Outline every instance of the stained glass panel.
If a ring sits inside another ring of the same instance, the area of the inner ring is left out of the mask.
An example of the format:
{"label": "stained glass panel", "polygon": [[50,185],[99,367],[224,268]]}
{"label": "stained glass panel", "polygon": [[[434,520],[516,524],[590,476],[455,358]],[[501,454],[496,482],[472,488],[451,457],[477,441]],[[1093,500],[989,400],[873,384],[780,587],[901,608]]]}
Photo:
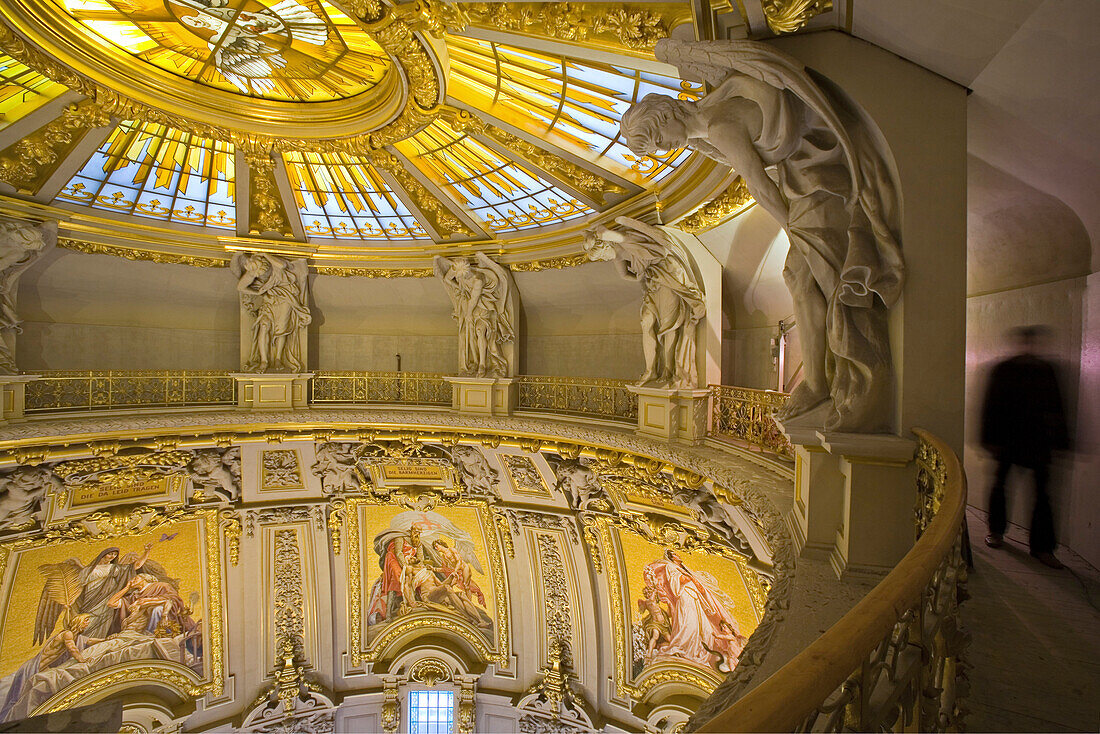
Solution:
{"label": "stained glass panel", "polygon": [[231,229],[235,223],[235,180],[233,147],[229,144],[200,137],[158,124],[124,121],[114,130],[108,139],[58,195],[57,200],[86,204],[96,208],[170,221]]}
{"label": "stained glass panel", "polygon": [[0,130],[20,119],[65,91],[66,87],[51,80],[5,54],[0,53]]}
{"label": "stained glass panel", "polygon": [[589,214],[594,210],[518,163],[507,159],[476,139],[456,132],[443,122],[437,121],[411,139],[397,144],[397,148],[424,170],[438,184],[483,220],[493,231],[512,231],[559,223]]}
{"label": "stained glass panel", "polygon": [[331,237],[343,239],[426,239],[430,236],[375,169],[368,163],[354,156],[343,154],[328,155],[292,152],[284,156],[288,175],[307,235],[315,237]]}
{"label": "stained glass panel", "polygon": [[695,99],[701,90],[671,77],[621,66],[565,58],[477,39],[455,36],[448,38],[452,75],[449,91],[459,99],[535,134],[548,134],[547,138],[596,162],[632,171],[638,180],[658,181],[689,157],[689,152],[682,149],[659,156],[637,157],[623,144],[619,130],[621,115],[636,101],[652,92]]}

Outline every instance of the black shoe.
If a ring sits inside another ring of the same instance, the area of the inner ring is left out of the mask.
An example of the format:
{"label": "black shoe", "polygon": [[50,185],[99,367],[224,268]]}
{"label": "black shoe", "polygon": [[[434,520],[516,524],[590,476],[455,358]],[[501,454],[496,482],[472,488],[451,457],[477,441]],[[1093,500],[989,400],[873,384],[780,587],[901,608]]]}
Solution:
{"label": "black shoe", "polygon": [[1053,569],[1060,570],[1065,568],[1064,564],[1057,559],[1051,552],[1044,552],[1036,553],[1032,552],[1031,555],[1037,559],[1041,563]]}
{"label": "black shoe", "polygon": [[985,537],[985,543],[988,547],[996,549],[1003,547],[1003,535],[991,533]]}

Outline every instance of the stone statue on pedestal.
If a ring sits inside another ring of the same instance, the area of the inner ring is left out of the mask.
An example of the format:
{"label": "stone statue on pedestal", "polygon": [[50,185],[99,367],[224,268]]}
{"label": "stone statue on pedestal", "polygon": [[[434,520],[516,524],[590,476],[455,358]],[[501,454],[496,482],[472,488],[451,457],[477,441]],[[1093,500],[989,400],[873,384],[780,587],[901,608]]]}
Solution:
{"label": "stone statue on pedestal", "polygon": [[504,345],[515,339],[515,310],[511,290],[514,286],[508,272],[481,252],[474,259],[434,257],[434,271],[445,287],[454,307],[453,315],[458,323],[460,370],[462,375],[480,377],[512,377],[515,366],[505,353]]}
{"label": "stone statue on pedestal", "polygon": [[[247,358],[243,359],[245,372],[284,371],[298,374],[306,370],[307,354],[307,328],[312,320],[308,302],[308,266],[304,260],[293,260],[265,253],[238,253],[233,258],[230,266],[237,279],[237,289],[240,293],[242,310],[242,331],[247,331],[250,341]],[[242,358],[246,350],[242,347]]]}
{"label": "stone statue on pedestal", "polygon": [[618,217],[615,221],[626,229],[619,231],[599,225],[585,232],[584,247],[590,259],[596,261],[612,261],[623,278],[642,282],[644,290],[641,318],[645,370],[637,385],[673,389],[698,387],[698,372],[696,361],[696,328],[706,311],[704,297],[686,257],[661,229],[627,217]]}
{"label": "stone statue on pedestal", "polygon": [[20,330],[21,321],[18,317],[16,309],[16,297],[19,278],[41,255],[44,251],[53,245],[56,238],[56,231],[52,225],[39,225],[16,221],[0,221],[0,374],[13,375],[18,373],[14,355],[15,336]]}
{"label": "stone statue on pedestal", "polygon": [[794,391],[779,418],[793,418],[822,410],[826,430],[868,432],[892,430],[894,385],[886,312],[901,294],[904,270],[899,240],[898,186],[887,161],[890,155],[874,123],[838,88],[794,59],[764,44],[748,41],[688,42],[664,39],[654,49],[658,60],[675,65],[683,76],[708,82],[714,90],[696,102],[650,94],[623,115],[621,128],[627,144],[639,156],[688,147],[731,167],[741,176],[757,202],[784,226],[791,242],[783,276],[793,296],[803,349],[805,379]]}

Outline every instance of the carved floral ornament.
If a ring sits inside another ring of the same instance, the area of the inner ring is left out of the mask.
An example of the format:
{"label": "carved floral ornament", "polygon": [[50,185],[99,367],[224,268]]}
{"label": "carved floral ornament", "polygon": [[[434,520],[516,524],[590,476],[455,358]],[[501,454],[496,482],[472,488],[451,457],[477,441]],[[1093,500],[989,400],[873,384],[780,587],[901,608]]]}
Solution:
{"label": "carved floral ornament", "polygon": [[[493,691],[485,678],[465,674],[489,660],[531,689],[519,715],[535,721],[588,725],[594,712],[585,696],[593,672],[578,641],[587,638],[588,579],[628,595],[611,605],[613,647],[620,690],[644,700],[661,700],[669,686],[695,685],[705,693],[718,677],[660,654],[665,639],[655,632],[647,662],[645,648],[654,626],[634,609],[649,592],[667,609],[658,591],[642,592],[643,568],[653,568],[655,585],[670,566],[662,554],[673,551],[696,577],[738,567],[754,551],[743,544],[747,536],[771,551],[750,562],[762,580],[757,595],[739,601],[738,625],[760,617],[743,654],[745,677],[767,641],[786,586],[790,550],[784,544],[781,518],[747,483],[732,480],[728,471],[662,446],[649,455],[635,439],[573,426],[563,436],[537,435],[521,421],[499,433],[460,426],[373,425],[359,421],[357,427],[261,428],[254,432],[219,429],[182,436],[133,434],[79,446],[60,436],[56,448],[38,443],[19,447],[21,459],[38,462],[0,470],[4,520],[0,535],[0,584],[9,584],[19,567],[34,570],[34,584],[18,593],[38,603],[44,577],[35,550],[55,545],[85,568],[112,547],[120,548],[119,564],[136,564],[145,547],[149,565],[143,572],[176,584],[193,620],[224,620],[223,630],[269,652],[263,667],[249,673],[218,651],[221,674],[233,676],[229,697],[208,704],[244,718],[246,731],[328,731],[337,708],[320,688],[328,633],[347,654],[347,663],[428,686],[455,685],[456,720],[464,732],[475,728],[477,691]],[[388,604],[388,617],[379,618],[380,560],[401,542],[423,554],[422,562],[455,569],[451,593],[425,579],[415,581],[419,603]],[[529,584],[515,574],[536,574],[544,591],[535,601],[536,651],[519,646],[513,584]],[[159,680],[189,696],[207,688],[186,672],[142,664],[118,669],[111,681]],[[190,542],[201,543],[204,574],[227,590],[223,609],[207,608],[215,587],[202,587],[188,565]],[[407,657],[428,629],[430,641],[466,661],[461,667],[432,652]],[[57,690],[57,703],[107,690],[90,677],[83,688]],[[242,626],[242,600],[250,609],[265,597],[265,624]],[[240,596],[238,584],[257,575],[262,562],[268,591]],[[262,488],[302,485],[295,498],[272,501]],[[316,593],[348,611],[331,617]],[[202,660],[214,665],[213,637],[206,637]],[[422,479],[401,485],[384,478],[416,475]],[[330,592],[328,571],[318,574],[321,557],[334,574]],[[401,719],[400,696],[388,712]],[[319,618],[344,621],[319,629]],[[240,444],[251,445],[242,467]],[[459,588],[466,601],[449,598]]]}

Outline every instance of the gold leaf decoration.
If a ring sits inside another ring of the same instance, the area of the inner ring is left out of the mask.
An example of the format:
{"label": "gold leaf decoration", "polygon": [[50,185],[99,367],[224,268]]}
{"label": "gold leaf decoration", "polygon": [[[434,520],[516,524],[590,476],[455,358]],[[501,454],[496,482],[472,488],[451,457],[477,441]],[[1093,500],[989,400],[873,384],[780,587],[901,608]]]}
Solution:
{"label": "gold leaf decoration", "polygon": [[763,0],[762,7],[768,26],[774,34],[793,33],[800,29],[810,20],[814,17],[832,9],[832,0]]}
{"label": "gold leaf decoration", "polygon": [[680,221],[677,225],[680,229],[694,234],[708,230],[746,209],[755,203],[744,182],[743,178],[738,177],[729,187],[714,199]]}

